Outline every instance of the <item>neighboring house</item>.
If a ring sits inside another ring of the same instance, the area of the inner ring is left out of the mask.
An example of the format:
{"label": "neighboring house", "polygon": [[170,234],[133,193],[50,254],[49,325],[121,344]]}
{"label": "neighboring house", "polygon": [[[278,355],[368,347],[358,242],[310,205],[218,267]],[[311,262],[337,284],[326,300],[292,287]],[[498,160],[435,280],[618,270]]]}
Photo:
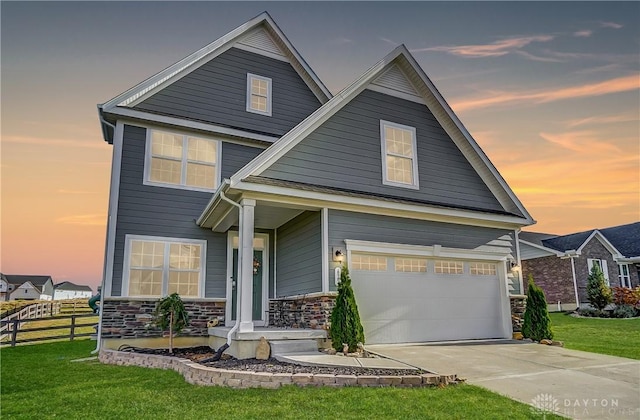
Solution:
{"label": "neighboring house", "polygon": [[602,229],[597,229],[562,236],[522,231],[519,235],[519,243],[525,284],[530,273],[536,282],[544,291],[551,310],[564,310],[575,309],[580,304],[588,303],[586,289],[587,279],[593,265],[597,265],[602,269],[606,282],[611,286],[635,287],[639,285],[640,255],[640,222]]}
{"label": "neighboring house", "polygon": [[254,329],[268,324],[268,307],[286,299],[308,320],[312,318],[325,329],[336,292],[334,269],[344,264],[349,267],[368,344],[512,337],[510,297],[522,292],[514,237],[520,228],[535,222],[404,45],[398,47],[333,97],[266,12],[182,60],[104,104],[98,106],[104,139],[114,145],[102,314],[102,337],[108,344],[121,339],[157,336],[137,317],[150,314],[158,298],[178,291],[192,316],[186,335],[208,339],[207,320],[217,317],[226,328],[240,322],[235,338],[254,336]]}
{"label": "neighboring house", "polygon": [[8,290],[9,292],[9,284],[7,280],[5,275],[2,273],[0,273],[0,301],[4,301],[8,300],[9,295]]}
{"label": "neighboring house", "polygon": [[53,281],[51,276],[17,275],[7,275],[2,276],[4,281],[5,279],[8,285],[7,290],[8,296],[9,296],[7,300],[52,300],[53,296]]}
{"label": "neighboring house", "polygon": [[92,290],[89,286],[83,285],[77,285],[69,281],[65,281],[58,284],[54,285],[54,294],[53,299],[56,300],[74,299],[85,298],[90,298],[92,295]]}

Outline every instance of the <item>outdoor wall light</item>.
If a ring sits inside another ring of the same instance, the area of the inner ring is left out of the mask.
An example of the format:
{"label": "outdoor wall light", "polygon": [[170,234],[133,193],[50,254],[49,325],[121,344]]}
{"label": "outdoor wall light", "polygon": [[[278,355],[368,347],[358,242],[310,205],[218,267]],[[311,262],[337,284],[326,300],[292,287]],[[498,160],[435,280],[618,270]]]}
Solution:
{"label": "outdoor wall light", "polygon": [[338,262],[342,262],[344,259],[345,254],[343,249],[338,247],[333,247],[332,250],[333,261]]}

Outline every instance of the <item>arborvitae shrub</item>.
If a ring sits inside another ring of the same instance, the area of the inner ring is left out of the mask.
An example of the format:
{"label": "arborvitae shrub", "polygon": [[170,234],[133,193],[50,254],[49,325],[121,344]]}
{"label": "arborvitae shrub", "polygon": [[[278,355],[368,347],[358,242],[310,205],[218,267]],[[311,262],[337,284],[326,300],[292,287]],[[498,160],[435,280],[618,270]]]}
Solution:
{"label": "arborvitae shrub", "polygon": [[333,348],[339,351],[343,351],[343,343],[348,343],[350,353],[357,351],[357,343],[360,342],[364,343],[364,333],[360,318],[353,290],[351,285],[351,281],[347,267],[343,266],[341,272],[337,298],[331,316],[330,336]]}
{"label": "arborvitae shrub", "polygon": [[553,339],[553,334],[550,327],[550,320],[547,308],[546,298],[542,289],[535,284],[531,275],[529,275],[527,297],[527,303],[524,315],[524,321],[522,331],[524,337],[537,341],[544,339]]}
{"label": "arborvitae shrub", "polygon": [[587,291],[588,299],[592,306],[593,306],[599,310],[603,310],[612,300],[612,296],[611,289],[606,284],[604,275],[599,266],[594,264],[588,277],[587,282]]}

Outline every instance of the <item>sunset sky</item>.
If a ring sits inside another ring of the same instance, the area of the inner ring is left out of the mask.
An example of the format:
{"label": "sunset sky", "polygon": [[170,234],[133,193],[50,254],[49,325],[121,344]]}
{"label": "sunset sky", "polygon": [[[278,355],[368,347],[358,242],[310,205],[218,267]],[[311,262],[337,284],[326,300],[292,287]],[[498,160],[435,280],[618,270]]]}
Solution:
{"label": "sunset sky", "polygon": [[2,1],[1,7],[1,272],[12,274],[50,274],[56,283],[66,280],[97,287],[102,277],[112,147],[103,142],[95,107],[228,32],[266,9],[301,54],[333,93],[345,87],[401,42],[406,45],[538,223],[526,229],[561,234],[639,221],[640,213],[640,2],[550,2],[530,3],[508,2],[312,3],[124,2],[17,3]]}

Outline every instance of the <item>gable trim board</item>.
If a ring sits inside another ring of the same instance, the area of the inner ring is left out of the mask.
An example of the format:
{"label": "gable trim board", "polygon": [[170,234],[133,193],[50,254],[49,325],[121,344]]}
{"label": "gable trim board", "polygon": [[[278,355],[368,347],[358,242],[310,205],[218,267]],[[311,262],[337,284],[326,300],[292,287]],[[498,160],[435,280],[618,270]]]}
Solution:
{"label": "gable trim board", "polygon": [[[110,100],[98,106],[100,117],[104,112],[108,112],[117,107],[132,107],[169,85],[190,73],[234,46],[273,58],[289,61],[295,70],[305,82],[320,102],[324,104],[332,96],[330,92],[286,37],[267,12],[264,12],[202,48]],[[103,133],[107,142],[107,130],[103,127]]]}
{"label": "gable trim board", "polygon": [[496,198],[502,207],[509,212],[522,215],[521,226],[536,223],[477,144],[458,119],[432,83],[420,68],[404,45],[401,45],[368,70],[358,79],[339,93],[291,130],[262,154],[253,160],[231,177],[231,186],[236,187],[249,176],[259,176],[294,147],[352,100],[391,66],[398,65],[410,70],[416,80],[422,84],[421,94],[426,101],[429,109]]}

